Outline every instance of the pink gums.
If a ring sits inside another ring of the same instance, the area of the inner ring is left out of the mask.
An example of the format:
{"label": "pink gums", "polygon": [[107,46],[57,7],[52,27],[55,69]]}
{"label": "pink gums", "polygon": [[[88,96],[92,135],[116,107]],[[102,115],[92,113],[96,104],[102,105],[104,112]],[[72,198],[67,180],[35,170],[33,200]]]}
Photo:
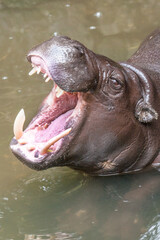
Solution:
{"label": "pink gums", "polygon": [[60,133],[66,129],[64,129],[66,121],[71,114],[72,114],[73,110],[71,110],[61,115],[53,121],[51,123],[48,127],[48,128],[42,130],[38,130],[35,135],[35,142],[39,143],[42,142],[47,142],[47,141],[55,136],[56,136]]}

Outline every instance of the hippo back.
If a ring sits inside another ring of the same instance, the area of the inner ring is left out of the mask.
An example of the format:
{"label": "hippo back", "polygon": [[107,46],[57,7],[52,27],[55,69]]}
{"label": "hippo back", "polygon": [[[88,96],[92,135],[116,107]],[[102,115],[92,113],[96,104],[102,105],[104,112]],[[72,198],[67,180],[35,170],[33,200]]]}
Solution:
{"label": "hippo back", "polygon": [[138,49],[133,55],[127,62],[128,63],[135,66],[145,69],[147,69],[150,71],[160,73],[160,28],[158,28],[158,29],[150,34],[142,43]]}

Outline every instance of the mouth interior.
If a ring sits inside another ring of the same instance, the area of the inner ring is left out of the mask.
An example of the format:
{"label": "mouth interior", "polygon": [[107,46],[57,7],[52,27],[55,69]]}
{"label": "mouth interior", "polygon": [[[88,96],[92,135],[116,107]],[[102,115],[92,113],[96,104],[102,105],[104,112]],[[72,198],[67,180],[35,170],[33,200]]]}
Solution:
{"label": "mouth interior", "polygon": [[[73,119],[74,111],[77,105],[78,99],[78,93],[74,93],[66,92],[61,89],[55,83],[53,88],[49,95],[47,96],[43,102],[40,110],[38,114],[34,118],[26,129],[17,140],[24,154],[34,159],[40,157],[45,154],[57,153],[65,139],[65,136],[69,134],[73,126]],[[44,78],[48,81],[49,80],[53,80],[50,75],[47,67],[44,61],[39,57],[35,56],[31,56],[30,60],[32,64],[33,68],[28,75],[31,75],[37,72],[39,74],[40,72],[44,74]],[[45,145],[50,141],[51,142],[45,151],[43,150]],[[58,140],[52,142],[52,139],[58,138],[56,137],[59,136]],[[21,129],[16,130],[18,133]],[[16,133],[15,136],[16,139]]]}

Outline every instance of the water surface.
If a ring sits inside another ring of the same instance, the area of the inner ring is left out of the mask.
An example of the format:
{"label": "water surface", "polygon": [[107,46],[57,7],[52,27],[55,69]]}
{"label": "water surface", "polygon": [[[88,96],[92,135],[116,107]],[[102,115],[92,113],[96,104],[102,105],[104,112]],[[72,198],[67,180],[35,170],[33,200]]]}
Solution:
{"label": "water surface", "polygon": [[8,146],[13,135],[12,127],[15,116],[22,107],[25,109],[28,123],[36,112],[40,103],[52,87],[52,83],[45,84],[41,76],[28,77],[28,72],[31,68],[25,57],[30,48],[54,35],[66,35],[78,40],[97,53],[103,54],[118,61],[127,59],[136,49],[145,36],[159,26],[160,20],[160,2],[156,0],[118,0],[51,0],[0,0],[0,66],[0,150],[1,154],[0,169],[0,240],[14,240],[53,239],[60,240],[64,239],[85,240],[156,240],[160,239],[160,190],[159,172],[154,171],[149,173],[114,177],[93,178],[67,168],[56,168],[41,172],[36,172],[22,165],[11,153]]}

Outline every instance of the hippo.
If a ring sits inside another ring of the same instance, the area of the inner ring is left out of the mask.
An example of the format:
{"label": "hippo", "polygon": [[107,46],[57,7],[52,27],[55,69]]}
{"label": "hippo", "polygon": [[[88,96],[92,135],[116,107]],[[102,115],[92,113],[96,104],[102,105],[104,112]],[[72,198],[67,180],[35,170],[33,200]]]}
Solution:
{"label": "hippo", "polygon": [[67,166],[73,169],[82,171],[93,176],[104,176],[131,173],[154,168],[159,169],[160,163],[159,157],[160,139],[160,121],[159,117],[160,111],[160,28],[148,36],[142,43],[138,49],[127,61],[118,63],[104,56],[95,53],[87,48],[82,43],[65,36],[55,36],[31,49],[27,56],[28,61],[32,64],[32,69],[28,75],[43,73],[46,82],[53,80],[53,88],[47,97],[43,101],[37,114],[24,131],[23,126],[25,119],[25,114],[23,108],[16,117],[14,124],[14,137],[11,141],[10,146],[12,151],[17,158],[29,167],[36,170],[44,170],[52,167]]}

